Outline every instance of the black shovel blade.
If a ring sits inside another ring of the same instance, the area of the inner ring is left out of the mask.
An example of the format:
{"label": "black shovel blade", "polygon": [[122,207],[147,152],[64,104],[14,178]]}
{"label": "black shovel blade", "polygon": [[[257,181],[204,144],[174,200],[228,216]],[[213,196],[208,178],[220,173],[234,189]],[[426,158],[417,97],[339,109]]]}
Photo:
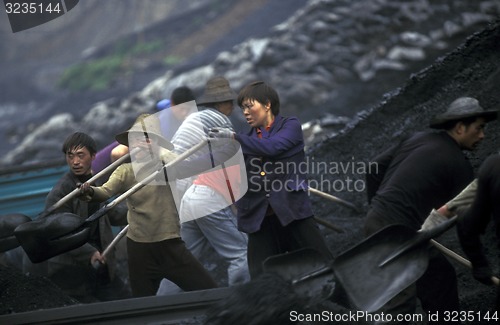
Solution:
{"label": "black shovel blade", "polygon": [[302,249],[270,257],[265,260],[263,266],[265,272],[271,273],[275,273],[293,285],[295,291],[308,297],[312,297],[322,299],[326,299],[331,296],[335,288],[335,283],[333,273],[331,269],[331,262],[324,258],[319,251],[311,248]]}
{"label": "black shovel blade", "polygon": [[14,230],[20,225],[31,221],[31,218],[23,214],[9,214],[7,215],[0,216],[0,252],[4,252],[15,248],[20,245],[17,239],[14,235]]}
{"label": "black shovel blade", "polygon": [[426,244],[414,247],[382,267],[379,266],[381,262],[396,249],[418,235],[414,229],[401,225],[391,225],[374,234],[352,248],[341,254],[334,260],[333,267],[336,279],[344,288],[351,302],[357,309],[369,312],[374,312],[378,310],[390,300],[421,277],[426,270],[429,262],[428,250]]}
{"label": "black shovel blade", "polygon": [[427,230],[419,231],[409,240],[382,261],[378,266],[382,267],[406,252],[407,251],[419,245],[428,244],[431,239],[441,234],[449,229],[454,226],[456,222],[457,216],[454,217],[432,228]]}
{"label": "black shovel blade", "polygon": [[20,225],[15,229],[14,233],[17,239],[29,258],[34,263],[40,263],[50,258],[79,247],[88,241],[90,234],[90,229],[87,227],[82,227],[84,220],[75,214],[67,213],[60,213]]}

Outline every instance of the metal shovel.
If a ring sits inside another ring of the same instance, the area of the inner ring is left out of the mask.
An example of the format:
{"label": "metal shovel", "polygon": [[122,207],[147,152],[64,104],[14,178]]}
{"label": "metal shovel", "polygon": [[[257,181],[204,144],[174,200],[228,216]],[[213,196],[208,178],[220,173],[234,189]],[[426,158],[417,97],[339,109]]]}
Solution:
{"label": "metal shovel", "polygon": [[341,254],[334,261],[333,266],[335,277],[343,286],[351,302],[357,309],[369,312],[377,311],[386,303],[421,277],[427,268],[429,260],[428,248],[430,239],[444,232],[454,225],[456,217],[430,230],[418,232],[411,228],[403,225],[391,225],[374,234],[352,248]]}
{"label": "metal shovel", "polygon": [[322,300],[331,296],[335,288],[335,283],[331,265],[331,261],[322,256],[320,252],[311,248],[304,248],[298,250],[270,257],[265,260],[263,264],[264,271],[270,273],[275,273],[288,282],[293,286],[295,291],[305,296]]}
{"label": "metal shovel", "polygon": [[6,215],[0,216],[0,253],[13,249],[19,246],[19,243],[17,239],[14,235],[14,229],[18,226],[24,223],[31,221],[31,218],[23,214],[10,214]]}

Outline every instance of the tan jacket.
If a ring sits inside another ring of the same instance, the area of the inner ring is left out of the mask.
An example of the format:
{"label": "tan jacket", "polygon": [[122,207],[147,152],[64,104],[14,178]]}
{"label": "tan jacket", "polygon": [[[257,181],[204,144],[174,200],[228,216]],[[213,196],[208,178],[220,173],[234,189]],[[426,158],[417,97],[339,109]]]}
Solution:
{"label": "tan jacket", "polygon": [[[177,210],[169,184],[165,185],[147,185],[128,197],[126,200],[128,208],[128,213],[127,217],[129,226],[127,236],[134,241],[146,243],[157,242],[169,239],[180,237],[180,224]],[[120,166],[114,171],[107,182],[100,187],[93,187],[94,194],[91,200],[104,201],[112,197],[123,193],[138,183],[137,182],[131,162]],[[157,167],[142,171],[141,177],[146,177],[156,170]],[[169,161],[175,156],[172,154],[166,157],[165,162]]]}

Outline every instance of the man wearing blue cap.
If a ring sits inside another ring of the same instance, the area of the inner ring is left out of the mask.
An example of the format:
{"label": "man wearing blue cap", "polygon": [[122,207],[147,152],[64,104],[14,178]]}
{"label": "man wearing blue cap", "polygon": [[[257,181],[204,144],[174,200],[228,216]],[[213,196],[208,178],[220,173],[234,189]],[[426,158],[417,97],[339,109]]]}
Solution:
{"label": "man wearing blue cap", "polygon": [[[183,121],[192,111],[188,110],[190,106],[179,105],[181,104],[196,100],[190,88],[184,86],[180,86],[173,90],[170,99],[164,99],[159,101],[155,106],[157,110],[162,111],[160,115],[161,125],[161,131],[164,138],[170,140]],[[128,153],[128,147],[117,142],[118,141],[114,141],[98,152],[92,164],[92,168],[93,172],[98,173],[111,163]]]}
{"label": "man wearing blue cap", "polygon": [[192,107],[196,105],[180,105],[195,100],[195,97],[191,89],[185,86],[179,86],[172,93],[170,99],[164,99],[158,102],[156,106],[158,110],[162,110],[159,116],[161,123],[161,130],[162,134],[166,139],[171,140],[177,130],[189,114],[193,113]]}

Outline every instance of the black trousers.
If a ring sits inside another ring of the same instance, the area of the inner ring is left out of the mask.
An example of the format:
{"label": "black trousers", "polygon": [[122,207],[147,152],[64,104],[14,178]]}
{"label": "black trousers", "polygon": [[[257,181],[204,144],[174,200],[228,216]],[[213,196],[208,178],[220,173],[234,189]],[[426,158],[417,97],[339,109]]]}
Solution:
{"label": "black trousers", "polygon": [[131,289],[134,297],[148,296],[155,295],[163,278],[170,280],[184,290],[187,291],[209,289],[217,287],[216,283],[209,273],[191,253],[186,247],[182,239],[177,238],[151,243],[140,243],[127,238],[128,265]]}
{"label": "black trousers", "polygon": [[263,264],[264,260],[271,256],[303,248],[312,248],[318,250],[327,259],[333,259],[332,255],[313,217],[303,219],[294,221],[286,226],[282,226],[276,215],[266,216],[261,226],[260,230],[254,233],[248,234],[248,243],[247,256],[250,275],[253,280],[263,272]]}

